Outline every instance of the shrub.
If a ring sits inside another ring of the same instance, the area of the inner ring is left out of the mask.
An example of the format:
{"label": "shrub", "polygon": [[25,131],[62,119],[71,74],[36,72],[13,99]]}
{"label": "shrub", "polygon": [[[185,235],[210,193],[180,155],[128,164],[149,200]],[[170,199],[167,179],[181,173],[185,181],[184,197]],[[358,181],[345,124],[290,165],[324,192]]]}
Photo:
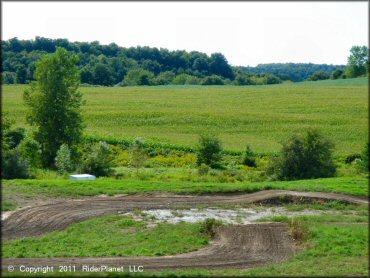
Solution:
{"label": "shrub", "polygon": [[154,74],[150,71],[142,69],[133,69],[128,72],[123,81],[123,84],[127,86],[135,86],[148,85],[152,85],[154,77]]}
{"label": "shrub", "polygon": [[55,165],[57,168],[58,169],[58,173],[62,175],[67,173],[72,170],[71,155],[70,149],[69,149],[68,145],[64,144],[63,143],[57,152],[57,154],[55,160]]}
{"label": "shrub", "polygon": [[112,160],[113,162],[112,151],[109,145],[105,142],[100,141],[100,142],[91,146],[85,152],[82,156],[82,170],[87,173],[92,174],[98,177],[101,176],[112,176],[114,172],[112,168],[113,166]]}
{"label": "shrub", "polygon": [[251,149],[249,145],[247,145],[246,148],[246,150],[244,154],[242,163],[247,166],[252,167],[256,167],[256,157],[254,153]]}
{"label": "shrub", "polygon": [[15,128],[15,129],[7,131],[6,134],[4,131],[4,136],[6,139],[9,145],[9,149],[10,147],[11,149],[17,147],[20,143],[25,137],[25,129],[23,128]]}
{"label": "shrub", "polygon": [[200,232],[203,234],[212,238],[215,236],[217,227],[221,226],[223,222],[219,221],[218,221],[212,218],[208,218],[203,222],[201,223]]}
{"label": "shrub", "polygon": [[219,168],[222,157],[222,145],[219,139],[216,137],[212,135],[201,135],[200,137],[197,156],[197,165],[199,166],[203,164],[207,165],[213,168]]}
{"label": "shrub", "polygon": [[204,176],[207,175],[210,169],[211,168],[207,165],[203,163],[203,164],[200,165],[198,169],[198,173],[200,176]]}
{"label": "shrub", "polygon": [[2,163],[1,172],[2,178],[8,179],[23,178],[29,178],[30,176],[30,167],[29,163],[21,154],[18,149],[13,149],[11,150],[6,151],[8,152],[2,154]]}
{"label": "shrub", "polygon": [[215,75],[210,75],[212,76],[207,76],[202,79],[201,81],[201,85],[224,85],[224,83],[223,79],[219,76]]}
{"label": "shrub", "polygon": [[136,172],[138,175],[139,169],[139,168],[143,166],[145,163],[147,159],[148,155],[147,156],[147,151],[144,144],[145,142],[142,138],[138,137],[134,139],[134,140],[130,147],[130,155],[131,157],[130,161],[130,165],[131,165],[136,168]]}
{"label": "shrub", "polygon": [[361,154],[354,153],[356,154],[352,154],[348,155],[345,159],[345,163],[348,164],[350,164],[355,161],[355,160],[360,159],[362,158]]}
{"label": "shrub", "polygon": [[39,143],[30,136],[26,136],[21,142],[18,146],[18,148],[21,154],[29,163],[32,168],[39,168],[41,165],[41,147]]}
{"label": "shrub", "polygon": [[303,137],[293,136],[285,143],[284,142],[281,156],[275,161],[274,170],[277,178],[283,180],[306,179],[329,177],[334,176],[336,171],[336,167],[332,158],[334,146],[332,142],[325,138],[321,133],[316,130],[309,130]]}
{"label": "shrub", "polygon": [[362,172],[364,172],[368,174],[370,172],[369,159],[369,143],[367,143],[361,155],[361,160],[359,164],[360,170]]}

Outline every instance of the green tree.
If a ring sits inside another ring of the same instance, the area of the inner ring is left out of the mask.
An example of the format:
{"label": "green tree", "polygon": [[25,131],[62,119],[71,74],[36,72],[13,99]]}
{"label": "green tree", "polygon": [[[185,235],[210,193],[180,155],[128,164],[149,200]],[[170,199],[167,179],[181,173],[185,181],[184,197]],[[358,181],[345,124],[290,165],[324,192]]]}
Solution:
{"label": "green tree", "polygon": [[276,160],[275,171],[276,178],[283,180],[308,179],[328,177],[334,176],[336,171],[336,167],[333,161],[333,151],[334,147],[333,143],[326,138],[317,130],[308,130],[306,134],[300,137],[295,135],[289,138],[283,145],[282,153],[279,159]]}
{"label": "green tree", "polygon": [[197,156],[197,165],[199,166],[203,164],[207,165],[213,168],[219,168],[222,157],[222,145],[220,140],[215,136],[207,134],[208,135],[201,135],[199,139],[198,151]]}
{"label": "green tree", "polygon": [[98,177],[101,176],[110,176],[114,173],[113,166],[113,162],[112,151],[109,145],[106,142],[102,141],[100,143],[94,144],[89,148],[85,150],[82,159],[82,171],[87,173],[92,174]]}
{"label": "green tree", "polygon": [[336,79],[343,78],[344,71],[340,69],[338,69],[334,71],[331,76],[331,79]]}
{"label": "green tree", "polygon": [[13,144],[12,139],[9,135],[13,121],[8,118],[7,113],[2,114],[2,128],[1,130],[2,134],[1,147],[1,177],[6,179],[19,178],[26,178],[30,177],[30,170],[29,163],[21,154],[18,148],[13,148]]}
{"label": "green tree", "polygon": [[31,167],[36,168],[40,167],[41,165],[41,151],[40,144],[29,135],[27,135],[20,143],[18,147],[17,147],[22,155],[29,163]]}
{"label": "green tree", "polygon": [[57,48],[56,53],[46,55],[37,63],[35,75],[36,81],[31,84],[31,89],[24,91],[24,99],[26,104],[29,108],[27,119],[30,124],[36,127],[35,139],[40,143],[42,154],[42,164],[46,167],[50,167],[54,165],[54,160],[57,152],[62,144],[66,144],[71,147],[80,141],[82,135],[83,123],[81,115],[82,96],[78,89],[80,81],[80,77],[79,72],[76,66],[77,61],[77,57],[68,53],[64,48]]}
{"label": "green tree", "polygon": [[143,139],[139,137],[135,138],[130,147],[130,157],[131,155],[130,161],[130,165],[131,165],[136,168],[136,173],[138,174],[140,167],[142,167],[145,163],[147,159],[148,155],[147,156],[147,151],[144,144],[145,143]]}
{"label": "green tree", "polygon": [[58,173],[62,175],[69,172],[71,169],[72,171],[71,153],[69,148],[68,145],[64,144],[63,143],[57,152],[55,159],[55,164],[58,170]]}
{"label": "green tree", "polygon": [[369,72],[369,48],[366,46],[353,46],[350,51],[350,56],[348,57],[348,61],[347,65],[346,74],[347,77],[352,78],[358,77],[364,75]]}
{"label": "green tree", "polygon": [[[98,85],[109,86],[113,84],[113,74],[111,70],[107,65],[100,63],[98,63],[95,67],[93,71],[93,83]],[[86,78],[86,72],[84,70],[84,75],[80,76]]]}
{"label": "green tree", "polygon": [[243,164],[250,167],[256,167],[256,156],[255,154],[252,150],[248,144],[246,147],[246,150],[243,157]]}
{"label": "green tree", "polygon": [[150,85],[152,85],[152,82],[154,78],[154,74],[151,72],[146,70],[140,69],[133,69],[128,72],[123,81],[124,85],[131,86]]}

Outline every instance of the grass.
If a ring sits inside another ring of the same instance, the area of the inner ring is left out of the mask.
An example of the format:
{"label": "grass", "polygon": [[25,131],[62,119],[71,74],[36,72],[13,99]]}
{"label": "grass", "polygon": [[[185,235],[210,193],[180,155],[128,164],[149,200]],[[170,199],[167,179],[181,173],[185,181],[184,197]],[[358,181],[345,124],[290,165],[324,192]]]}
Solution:
{"label": "grass", "polygon": [[[319,220],[318,216],[308,216],[295,218],[295,221],[299,221],[303,227],[307,236],[300,245],[300,248],[295,255],[283,263],[243,270],[234,269],[214,270],[197,269],[183,270],[169,270],[157,272],[129,273],[94,273],[93,277],[120,277],[124,276],[139,277],[192,277],[197,276],[201,277],[212,276],[220,277],[221,276],[233,277],[237,276],[241,277],[256,276],[264,277],[269,276],[275,277],[280,276],[319,276],[323,277],[334,276],[362,276],[367,277],[369,264],[368,257],[368,248],[369,244],[368,233],[368,226],[355,224],[357,219],[339,215],[331,216],[321,215]],[[78,272],[62,274],[69,276],[83,276],[87,273]],[[21,273],[10,273],[6,272],[3,276],[17,276],[16,274],[25,275]],[[292,219],[275,219],[278,221],[284,221],[291,223]],[[62,275],[59,273],[49,273],[57,276]],[[344,224],[337,223],[345,221],[349,223]],[[89,272],[89,276],[93,275]]]}
{"label": "grass", "polygon": [[71,225],[66,229],[62,231],[53,232],[40,237],[32,237],[9,241],[2,243],[3,258],[9,258],[16,257],[20,258],[27,257],[95,257],[118,256],[156,256],[171,255],[193,251],[205,246],[208,242],[208,237],[201,232],[201,223],[188,223],[182,222],[176,225],[172,224],[162,223],[153,228],[146,227],[146,223],[133,220],[132,218],[120,215],[114,215],[95,218]]}
{"label": "grass", "polygon": [[[247,143],[257,152],[262,153],[277,152],[281,147],[279,143],[289,136],[292,132],[301,132],[310,127],[315,127],[320,129],[335,142],[337,154],[343,155],[362,151],[367,137],[368,92],[367,78],[283,84],[273,86],[169,86],[147,87],[81,87],[87,105],[82,109],[86,125],[85,135],[102,138],[115,138],[120,139],[141,136],[154,142],[175,144],[194,147],[197,143],[199,134],[206,130],[218,134],[224,144],[225,149],[242,151]],[[25,117],[26,109],[21,98],[26,85],[3,85],[3,110],[8,112],[16,122],[16,126],[26,126]]]}
{"label": "grass", "polygon": [[277,189],[301,191],[312,191],[341,193],[359,196],[368,196],[369,192],[368,179],[360,177],[339,177],[331,178],[308,180],[290,181],[227,183],[198,182],[172,182],[156,181],[126,180],[106,179],[102,178],[92,181],[50,180],[3,180],[2,191],[4,200],[12,200],[14,196],[25,199],[36,199],[53,197],[58,198],[77,198],[83,196],[94,196],[104,194],[108,195],[145,193],[162,192],[169,192],[183,194],[230,193],[243,192],[249,193],[262,190]]}

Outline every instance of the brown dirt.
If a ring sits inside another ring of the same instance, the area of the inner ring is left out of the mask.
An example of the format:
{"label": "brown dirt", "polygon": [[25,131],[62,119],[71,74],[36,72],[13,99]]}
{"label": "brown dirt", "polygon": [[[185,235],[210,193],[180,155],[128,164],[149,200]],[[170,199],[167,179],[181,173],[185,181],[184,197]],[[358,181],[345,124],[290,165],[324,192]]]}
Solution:
{"label": "brown dirt", "polygon": [[[95,197],[76,200],[68,200],[27,207],[16,211],[3,221],[2,234],[3,240],[11,240],[29,236],[38,236],[51,231],[61,230],[73,223],[78,222],[94,217],[131,211],[135,209],[160,209],[183,205],[194,207],[198,205],[227,204],[238,204],[257,203],[283,196],[298,197],[332,200],[337,200],[359,204],[368,204],[368,199],[364,198],[331,193],[286,191],[282,190],[269,190],[248,194],[187,196],[170,194],[118,196],[114,197]],[[75,258],[54,258],[36,259],[28,258],[2,259],[2,266],[5,271],[8,265],[44,266],[71,265],[78,267],[85,265],[107,265],[112,266],[143,265],[145,269],[188,268],[195,268],[199,267],[214,268],[238,267],[245,268],[275,262],[280,262],[293,254],[293,245],[291,236],[287,225],[282,223],[266,223],[241,226],[228,226],[219,228],[216,239],[210,246],[195,252],[173,256],[154,257]]]}

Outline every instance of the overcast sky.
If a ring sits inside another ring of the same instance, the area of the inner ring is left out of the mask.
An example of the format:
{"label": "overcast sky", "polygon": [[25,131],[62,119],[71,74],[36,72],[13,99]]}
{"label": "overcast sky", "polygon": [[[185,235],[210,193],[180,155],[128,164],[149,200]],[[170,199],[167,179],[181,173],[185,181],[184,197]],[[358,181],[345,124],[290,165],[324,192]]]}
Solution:
{"label": "overcast sky", "polygon": [[15,37],[22,39],[33,39],[37,36],[52,38],[66,38],[71,41],[98,41],[102,44],[115,43],[122,47],[139,46],[161,47],[173,50],[195,50],[209,54],[221,51],[232,65],[249,65],[254,66],[260,63],[285,62],[305,62],[335,64],[346,64],[350,48],[354,45],[368,45],[368,1],[361,2],[260,2],[135,2],[30,2],[2,2],[2,39],[6,40]]}

